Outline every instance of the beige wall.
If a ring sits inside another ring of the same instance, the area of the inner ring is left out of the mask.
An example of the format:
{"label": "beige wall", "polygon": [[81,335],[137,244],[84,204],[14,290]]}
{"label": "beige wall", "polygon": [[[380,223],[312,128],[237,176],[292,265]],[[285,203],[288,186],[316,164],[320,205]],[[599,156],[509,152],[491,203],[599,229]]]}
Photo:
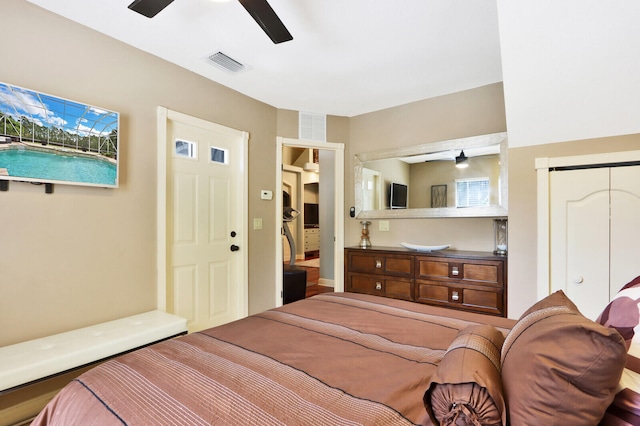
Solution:
{"label": "beige wall", "polygon": [[[276,274],[272,258],[262,255],[276,243],[268,225],[276,220],[273,203],[259,199],[259,189],[275,189],[275,136],[298,137],[298,111],[276,109],[19,0],[7,0],[3,7],[5,25],[0,54],[13,60],[3,62],[2,81],[119,111],[121,115],[121,188],[113,190],[57,185],[53,195],[45,195],[42,187],[12,182],[8,192],[0,193],[0,236],[4,248],[0,257],[0,346],[154,308],[156,299],[155,242],[155,113],[158,105],[250,132],[249,218],[262,217],[265,224],[262,231],[249,230],[249,261],[250,313],[273,307],[274,285],[268,278]],[[502,84],[492,85],[353,117],[328,117],[327,140],[346,143],[345,198],[346,246],[359,242],[360,226],[357,219],[348,218],[348,207],[353,205],[353,157],[354,153],[504,131],[506,126]],[[626,149],[637,149],[637,137],[619,138],[510,149],[510,317],[518,314],[535,300],[533,248],[535,187],[533,156]],[[375,220],[370,233],[374,245],[396,245],[402,241],[429,244],[447,243],[458,249],[492,250],[492,219],[412,219],[391,221],[389,233],[379,231]],[[64,46],[64,51],[77,52],[73,61],[53,46]],[[23,31],[22,24],[28,15],[31,31]],[[51,48],[43,48],[43,38]]]}
{"label": "beige wall", "polygon": [[[275,182],[275,144],[278,110],[124,44],[19,0],[5,0],[2,7],[3,31],[0,55],[3,59],[0,80],[46,93],[107,108],[121,113],[120,144],[121,178],[118,190],[57,185],[53,194],[45,195],[43,187],[11,181],[9,191],[0,194],[0,346],[34,338],[152,309],[156,302],[156,109],[159,105],[250,133],[249,150],[249,217],[262,217],[265,223],[274,223],[273,204],[260,200],[259,189],[273,189]],[[276,243],[266,224],[263,231],[249,230],[249,253],[250,311],[256,312],[274,306],[274,284],[264,279],[275,274],[273,261],[263,255],[265,246],[270,249]]]}
{"label": "beige wall", "polygon": [[[375,151],[392,146],[407,146],[435,141],[505,131],[505,115],[501,83],[455,94],[427,100],[351,118],[351,141],[347,148],[345,177],[350,190],[345,192],[345,206],[353,206],[353,156],[359,152]],[[624,136],[539,145],[508,150],[509,218],[508,316],[516,319],[537,300],[536,287],[536,176],[534,162],[536,157],[550,157],[633,150],[640,150],[640,134]],[[390,221],[390,231],[378,231],[378,220],[372,220],[370,236],[373,246],[397,246],[401,242],[432,245],[451,244],[454,249],[488,251],[493,250],[493,224],[491,219],[479,218],[456,218],[452,219],[395,219]],[[347,216],[345,220],[346,233],[345,245],[358,245],[360,233],[360,222]]]}
{"label": "beige wall", "polygon": [[[504,104],[501,83],[483,87],[454,94],[430,99],[351,118],[351,129],[350,140],[345,151],[345,180],[347,189],[345,193],[345,204],[347,208],[354,205],[354,155],[360,152],[376,151],[394,146],[403,147],[470,136],[506,131]],[[371,242],[375,246],[397,246],[401,242],[432,245],[439,244],[451,244],[455,249],[484,251],[493,249],[493,221],[487,218],[459,219],[395,219],[390,222],[390,231],[378,231],[378,220],[373,220],[370,233]],[[360,221],[345,215],[345,245],[358,245],[360,237]]]}
{"label": "beige wall", "polygon": [[509,149],[509,269],[509,316],[519,316],[537,300],[536,288],[537,242],[537,182],[534,162],[537,157],[559,157],[610,152],[640,150],[640,134],[632,135],[584,140]]}

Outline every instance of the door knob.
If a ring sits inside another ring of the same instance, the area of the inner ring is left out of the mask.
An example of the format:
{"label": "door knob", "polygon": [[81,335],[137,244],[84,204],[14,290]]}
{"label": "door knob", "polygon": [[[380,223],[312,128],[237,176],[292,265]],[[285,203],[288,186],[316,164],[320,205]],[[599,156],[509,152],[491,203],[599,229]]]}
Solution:
{"label": "door knob", "polygon": [[230,236],[232,237],[236,237],[236,235],[237,235],[235,231],[231,231]]}
{"label": "door knob", "polygon": [[231,251],[234,252],[239,250],[240,249],[239,246],[235,245],[231,245],[230,248]]}

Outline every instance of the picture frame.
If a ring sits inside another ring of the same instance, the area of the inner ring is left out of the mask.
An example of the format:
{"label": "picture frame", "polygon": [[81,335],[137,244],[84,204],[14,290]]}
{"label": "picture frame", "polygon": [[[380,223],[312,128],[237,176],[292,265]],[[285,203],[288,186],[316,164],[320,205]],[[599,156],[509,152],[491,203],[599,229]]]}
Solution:
{"label": "picture frame", "polygon": [[441,185],[431,185],[431,208],[436,208],[447,207],[447,187],[446,183]]}

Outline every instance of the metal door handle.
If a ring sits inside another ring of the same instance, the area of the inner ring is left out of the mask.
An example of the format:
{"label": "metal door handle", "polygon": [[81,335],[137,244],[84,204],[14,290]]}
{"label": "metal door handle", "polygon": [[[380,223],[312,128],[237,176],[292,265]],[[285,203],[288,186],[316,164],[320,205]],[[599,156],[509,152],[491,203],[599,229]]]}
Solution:
{"label": "metal door handle", "polygon": [[235,245],[231,245],[230,248],[231,251],[234,252],[239,250],[240,249],[239,246]]}

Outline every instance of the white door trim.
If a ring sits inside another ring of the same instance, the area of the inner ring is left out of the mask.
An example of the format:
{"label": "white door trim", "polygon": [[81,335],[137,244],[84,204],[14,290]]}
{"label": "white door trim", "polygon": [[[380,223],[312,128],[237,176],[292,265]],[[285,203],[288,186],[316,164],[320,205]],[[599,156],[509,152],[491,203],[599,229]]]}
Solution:
{"label": "white door trim", "polygon": [[640,161],[640,151],[628,151],[624,152],[615,152],[551,158],[545,157],[535,159],[535,166],[537,173],[537,294],[538,301],[549,295],[551,290],[550,285],[550,232],[549,173],[550,169],[558,167],[566,167],[600,165],[604,167],[609,164]]}
{"label": "white door trim", "polygon": [[167,212],[167,124],[168,120],[177,121],[189,125],[241,137],[243,142],[241,165],[241,178],[237,189],[239,194],[238,199],[239,204],[238,209],[245,232],[241,232],[238,238],[241,249],[238,254],[242,256],[242,267],[239,272],[240,287],[239,292],[238,311],[241,317],[248,316],[248,161],[248,133],[184,114],[159,106],[157,110],[157,236],[156,252],[157,272],[157,309],[164,311],[170,310],[167,304],[167,261],[166,257],[167,249]]}
{"label": "white door trim", "polygon": [[334,291],[339,292],[344,291],[344,256],[343,252],[344,242],[344,144],[340,143],[323,142],[293,139],[277,137],[276,156],[276,184],[275,188],[276,218],[274,231],[275,235],[275,250],[276,257],[275,280],[276,285],[275,292],[275,306],[281,306],[283,301],[282,297],[283,285],[283,259],[281,246],[282,242],[281,234],[282,226],[282,150],[285,146],[335,151],[335,159],[334,194],[335,201],[334,218],[335,249],[334,254]]}

